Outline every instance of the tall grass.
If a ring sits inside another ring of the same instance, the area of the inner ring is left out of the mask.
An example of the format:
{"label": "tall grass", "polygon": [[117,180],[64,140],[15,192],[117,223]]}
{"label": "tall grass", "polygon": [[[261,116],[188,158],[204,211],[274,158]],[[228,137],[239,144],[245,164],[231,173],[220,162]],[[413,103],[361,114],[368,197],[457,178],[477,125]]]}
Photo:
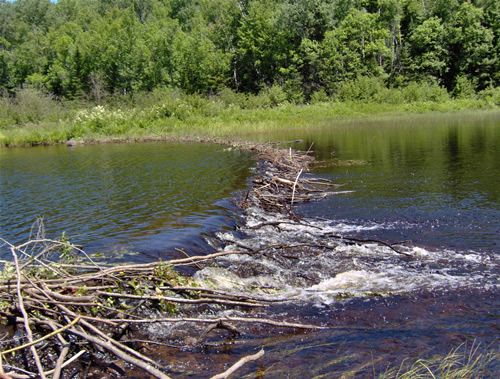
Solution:
{"label": "tall grass", "polygon": [[257,95],[240,93],[225,88],[217,94],[209,97],[185,94],[176,89],[160,88],[148,93],[139,93],[132,97],[117,95],[108,97],[101,105],[87,103],[67,102],[56,100],[39,90],[29,89],[19,90],[15,96],[3,95],[0,99],[0,145],[59,143],[74,139],[83,140],[108,138],[112,137],[125,138],[187,136],[203,136],[225,138],[282,129],[305,126],[308,121],[355,119],[430,112],[443,112],[470,109],[496,109],[500,102],[500,89],[490,89],[468,98],[453,99],[435,83],[409,83],[406,87],[387,89],[377,79],[361,77],[353,81],[346,82],[329,95],[323,89],[312,95],[310,104],[294,104],[295,95],[290,95],[287,88],[276,85],[265,88]]}
{"label": "tall grass", "polygon": [[419,379],[428,378],[457,379],[494,378],[498,375],[500,368],[500,352],[492,348],[488,349],[483,349],[480,344],[473,343],[470,347],[464,343],[443,357],[437,356],[430,359],[419,359],[408,367],[404,361],[399,368],[393,368],[388,370],[379,376],[379,379]]}

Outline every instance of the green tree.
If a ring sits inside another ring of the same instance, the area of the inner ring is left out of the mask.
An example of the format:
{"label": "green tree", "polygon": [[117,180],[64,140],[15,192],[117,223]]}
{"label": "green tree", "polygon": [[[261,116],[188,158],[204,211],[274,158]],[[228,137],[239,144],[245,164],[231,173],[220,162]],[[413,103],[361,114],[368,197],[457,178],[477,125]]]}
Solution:
{"label": "green tree", "polygon": [[279,76],[279,64],[280,60],[279,53],[279,45],[277,38],[279,34],[275,27],[274,18],[274,5],[270,3],[262,1],[255,1],[250,3],[244,11],[244,15],[241,20],[241,24],[237,32],[238,36],[238,41],[235,66],[236,87],[242,91],[258,92],[263,85],[268,84],[272,84]]}
{"label": "green tree", "polygon": [[199,28],[188,33],[182,31],[177,34],[174,42],[174,50],[172,59],[174,66],[174,72],[173,77],[175,85],[186,90],[191,93],[199,92],[206,93],[215,92],[221,87],[228,84],[228,75],[230,71],[231,63],[230,55],[216,48],[215,44],[207,37],[207,30],[200,25]]}
{"label": "green tree", "polygon": [[386,45],[386,39],[389,34],[380,22],[379,14],[371,14],[366,11],[353,8],[337,28],[326,33],[324,41],[321,45],[322,63],[321,76],[324,83],[328,86],[341,81],[355,78],[359,76],[383,76],[384,72],[383,67],[385,58],[390,56],[390,52]]}
{"label": "green tree", "polygon": [[407,66],[411,73],[413,79],[421,80],[430,77],[440,81],[448,68],[448,50],[446,44],[446,30],[441,20],[437,17],[431,17],[414,29],[408,39],[410,46],[410,55]]}
{"label": "green tree", "polygon": [[495,82],[494,78],[497,58],[494,44],[493,44],[495,36],[492,30],[483,25],[484,19],[484,14],[483,9],[479,8],[468,2],[464,2],[451,17],[448,25],[448,33],[450,56],[450,70],[447,79],[448,88],[452,88],[456,78],[463,75],[473,82],[481,89],[493,84]]}
{"label": "green tree", "polygon": [[174,64],[173,60],[174,50],[174,43],[177,34],[180,30],[177,20],[172,20],[166,16],[160,17],[154,22],[146,23],[145,43],[150,52],[149,69],[150,74],[148,78],[148,82],[146,86],[149,88],[153,88],[166,85],[173,85],[173,76]]}

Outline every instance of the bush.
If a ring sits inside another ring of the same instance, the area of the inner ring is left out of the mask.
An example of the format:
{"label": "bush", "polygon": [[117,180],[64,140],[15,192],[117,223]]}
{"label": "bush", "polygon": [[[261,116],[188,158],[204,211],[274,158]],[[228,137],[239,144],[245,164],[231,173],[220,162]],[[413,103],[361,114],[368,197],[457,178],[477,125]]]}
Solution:
{"label": "bush", "polygon": [[459,76],[456,78],[456,82],[452,92],[452,96],[457,99],[474,99],[476,95],[475,89],[475,85],[468,79],[464,76]]}
{"label": "bush", "polygon": [[414,102],[424,102],[428,101],[439,102],[445,102],[450,99],[449,95],[446,89],[435,82],[430,82],[424,81],[422,82],[411,82],[405,87],[402,90],[403,97],[405,102],[409,103]]}
{"label": "bush", "polygon": [[226,106],[234,106],[240,108],[245,108],[247,104],[247,97],[244,93],[239,93],[229,88],[224,88],[217,94],[217,100]]}
{"label": "bush", "polygon": [[328,94],[326,92],[322,87],[321,89],[317,91],[312,93],[311,96],[310,102],[311,104],[315,104],[323,102],[328,102],[329,100]]}
{"label": "bush", "polygon": [[478,93],[478,98],[487,102],[491,104],[498,105],[500,105],[500,87],[490,87]]}
{"label": "bush", "polygon": [[297,80],[287,80],[283,86],[283,90],[286,95],[286,99],[289,103],[296,104],[305,104],[305,98],[301,82]]}
{"label": "bush", "polygon": [[343,101],[355,101],[365,102],[375,101],[381,91],[386,88],[382,79],[374,77],[360,76],[356,78],[357,79],[345,81],[341,86],[337,93],[338,100]]}
{"label": "bush", "polygon": [[377,95],[376,99],[378,103],[392,104],[397,105],[404,104],[405,101],[404,96],[401,89],[399,88],[383,88]]}
{"label": "bush", "polygon": [[20,125],[28,123],[38,123],[42,121],[58,121],[65,116],[60,103],[53,98],[42,91],[36,89],[28,88],[26,89],[18,89],[14,97],[9,97],[6,93],[2,97],[2,119],[9,120],[10,123]]}
{"label": "bush", "polygon": [[284,90],[283,87],[277,84],[272,85],[274,86],[264,88],[259,95],[261,95],[261,94],[269,99],[269,105],[272,107],[278,106],[287,103],[287,94]]}
{"label": "bush", "polygon": [[267,108],[271,107],[271,101],[267,93],[262,92],[257,95],[249,94],[247,98],[246,105],[246,109],[258,109]]}

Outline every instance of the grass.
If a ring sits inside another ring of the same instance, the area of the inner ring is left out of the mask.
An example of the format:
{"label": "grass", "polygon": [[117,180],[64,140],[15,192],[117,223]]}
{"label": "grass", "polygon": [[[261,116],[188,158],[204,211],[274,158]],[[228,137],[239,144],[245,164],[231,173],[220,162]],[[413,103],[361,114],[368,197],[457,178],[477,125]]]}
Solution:
{"label": "grass", "polygon": [[446,96],[435,100],[426,100],[425,96],[416,101],[399,103],[388,99],[381,101],[370,101],[329,99],[305,105],[297,105],[285,102],[279,103],[269,98],[268,94],[248,96],[234,93],[228,90],[209,98],[196,95],[187,95],[171,89],[161,89],[148,94],[141,94],[133,98],[119,97],[111,99],[106,105],[91,105],[87,103],[57,101],[40,93],[29,90],[18,95],[17,102],[11,99],[1,98],[0,125],[0,146],[12,146],[63,143],[72,140],[103,140],[111,138],[130,139],[139,139],[147,137],[165,138],[180,137],[238,138],[252,135],[307,127],[312,123],[328,123],[334,121],[377,119],[435,113],[481,110],[498,110],[497,98],[484,96],[473,99],[452,99]]}
{"label": "grass", "polygon": [[497,377],[500,364],[500,352],[492,348],[486,349],[481,349],[481,345],[474,343],[469,347],[465,343],[451,351],[446,357],[437,356],[430,359],[420,359],[416,361],[408,367],[404,361],[399,368],[393,368],[380,375],[378,379],[406,379],[441,378],[451,379],[484,378],[492,378]]}

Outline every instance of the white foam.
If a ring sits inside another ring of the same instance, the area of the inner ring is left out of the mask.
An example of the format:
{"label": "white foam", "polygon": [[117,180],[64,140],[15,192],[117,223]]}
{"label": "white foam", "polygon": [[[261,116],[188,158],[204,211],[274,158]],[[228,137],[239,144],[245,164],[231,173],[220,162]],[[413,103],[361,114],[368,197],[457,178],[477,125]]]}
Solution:
{"label": "white foam", "polygon": [[[408,227],[408,223],[398,222],[387,224],[368,223],[363,225],[351,224],[341,221],[303,219],[298,223],[278,214],[269,214],[258,208],[249,208],[244,216],[245,226],[241,230],[246,238],[240,239],[233,234],[225,232],[218,235],[226,244],[226,250],[241,250],[241,245],[257,250],[272,245],[297,245],[304,246],[303,250],[295,249],[291,258],[287,257],[288,252],[283,250],[267,250],[265,255],[254,253],[224,256],[217,259],[217,264],[229,273],[205,271],[207,275],[222,276],[220,288],[230,288],[245,291],[254,291],[264,287],[272,288],[283,296],[295,300],[300,299],[316,304],[325,304],[346,296],[365,296],[379,294],[409,293],[413,291],[466,287],[491,288],[499,285],[495,271],[499,268],[491,257],[477,252],[459,252],[448,249],[433,251],[420,246],[398,246],[406,255],[400,254],[387,246],[375,243],[347,243],[335,236],[369,230]],[[307,249],[307,243],[324,247],[311,253]],[[242,268],[251,268],[245,274],[241,278]]]}

